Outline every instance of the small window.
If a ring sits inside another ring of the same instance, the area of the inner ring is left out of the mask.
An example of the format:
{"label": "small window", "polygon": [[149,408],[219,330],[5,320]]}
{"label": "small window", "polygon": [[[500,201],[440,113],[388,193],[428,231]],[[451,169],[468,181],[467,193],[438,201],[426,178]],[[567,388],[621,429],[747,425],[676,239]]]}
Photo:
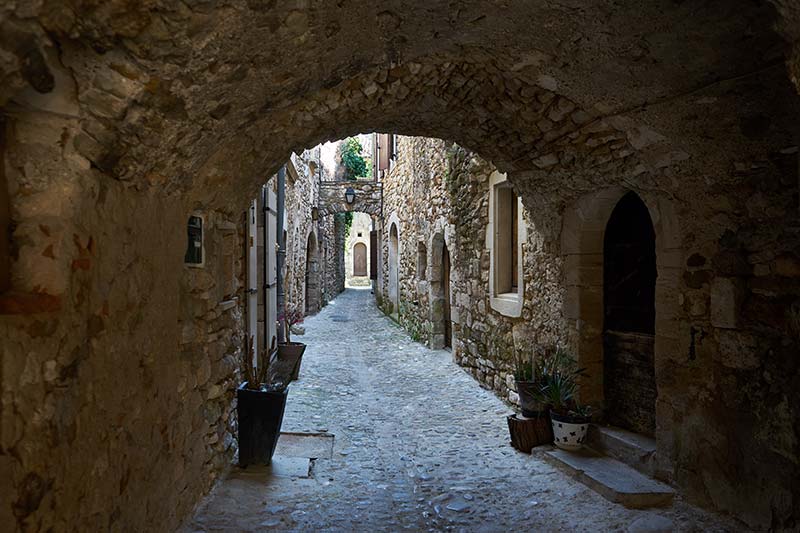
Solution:
{"label": "small window", "polygon": [[357,235],[359,238],[362,237],[362,232],[358,232]]}
{"label": "small window", "polygon": [[187,225],[187,248],[185,256],[185,263],[191,265],[203,265],[203,219],[199,216],[190,216]]}
{"label": "small window", "polygon": [[514,317],[521,316],[524,300],[523,251],[527,236],[527,229],[524,222],[523,210],[520,198],[515,194],[505,175],[494,171],[490,177],[489,200],[489,222],[486,233],[486,245],[490,252],[489,277],[490,304],[492,309],[505,316]]}
{"label": "small window", "polygon": [[495,188],[495,210],[494,245],[495,257],[494,272],[495,294],[518,293],[518,288],[519,259],[518,254],[518,229],[519,223],[518,200],[511,187],[504,183]]}
{"label": "small window", "polygon": [[425,244],[419,241],[418,246],[417,271],[417,276],[419,280],[426,280],[427,274],[427,250]]}

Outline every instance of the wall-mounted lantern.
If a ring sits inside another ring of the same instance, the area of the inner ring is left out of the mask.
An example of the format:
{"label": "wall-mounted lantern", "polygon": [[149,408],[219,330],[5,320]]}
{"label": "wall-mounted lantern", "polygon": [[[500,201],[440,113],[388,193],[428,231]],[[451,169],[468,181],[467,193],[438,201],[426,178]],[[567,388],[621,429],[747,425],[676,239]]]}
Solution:
{"label": "wall-mounted lantern", "polygon": [[354,190],[350,187],[348,187],[345,192],[345,199],[347,203],[347,204],[351,204],[354,202],[355,198],[356,195]]}

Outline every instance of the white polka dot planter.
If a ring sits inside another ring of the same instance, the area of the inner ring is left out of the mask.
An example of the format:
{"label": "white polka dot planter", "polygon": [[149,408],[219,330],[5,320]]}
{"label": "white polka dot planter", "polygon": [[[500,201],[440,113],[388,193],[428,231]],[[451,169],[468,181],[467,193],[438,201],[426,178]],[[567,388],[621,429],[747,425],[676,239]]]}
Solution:
{"label": "white polka dot planter", "polygon": [[552,412],[550,413],[554,438],[554,444],[559,448],[572,451],[578,450],[582,447],[585,440],[589,423],[589,419],[571,416],[562,415]]}

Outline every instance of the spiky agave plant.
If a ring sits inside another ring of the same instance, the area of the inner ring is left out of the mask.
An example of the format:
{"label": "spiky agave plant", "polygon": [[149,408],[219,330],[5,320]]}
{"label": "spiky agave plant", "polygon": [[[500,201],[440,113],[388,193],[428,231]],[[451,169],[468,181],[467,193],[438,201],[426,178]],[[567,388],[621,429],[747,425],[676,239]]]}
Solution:
{"label": "spiky agave plant", "polygon": [[255,353],[253,336],[245,337],[245,341],[242,353],[242,359],[241,364],[247,388],[251,390],[265,390],[269,388],[269,368],[271,356],[275,349],[276,340],[273,336],[270,350],[262,349],[254,367],[254,361]]}

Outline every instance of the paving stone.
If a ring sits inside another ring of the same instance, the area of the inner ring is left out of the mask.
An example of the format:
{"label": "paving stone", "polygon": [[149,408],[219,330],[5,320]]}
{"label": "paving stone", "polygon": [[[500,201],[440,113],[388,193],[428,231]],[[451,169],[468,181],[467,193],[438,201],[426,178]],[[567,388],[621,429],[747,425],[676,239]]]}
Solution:
{"label": "paving stone", "polygon": [[[333,456],[315,460],[312,479],[270,477],[263,473],[249,478],[237,473],[223,481],[199,509],[185,530],[258,530],[267,518],[284,518],[282,528],[297,531],[547,531],[580,531],[623,530],[642,514],[610,502],[546,462],[540,453],[522,454],[511,448],[505,418],[508,408],[452,361],[450,351],[428,349],[414,341],[376,309],[369,291],[349,289],[330,306],[305,321],[307,349],[303,359],[302,380],[290,385],[283,432],[310,432],[323,424],[334,437]],[[691,521],[704,531],[724,531],[728,525],[679,501],[662,514]],[[350,316],[350,323],[333,322],[331,316]],[[268,510],[285,508],[273,514]]]}

